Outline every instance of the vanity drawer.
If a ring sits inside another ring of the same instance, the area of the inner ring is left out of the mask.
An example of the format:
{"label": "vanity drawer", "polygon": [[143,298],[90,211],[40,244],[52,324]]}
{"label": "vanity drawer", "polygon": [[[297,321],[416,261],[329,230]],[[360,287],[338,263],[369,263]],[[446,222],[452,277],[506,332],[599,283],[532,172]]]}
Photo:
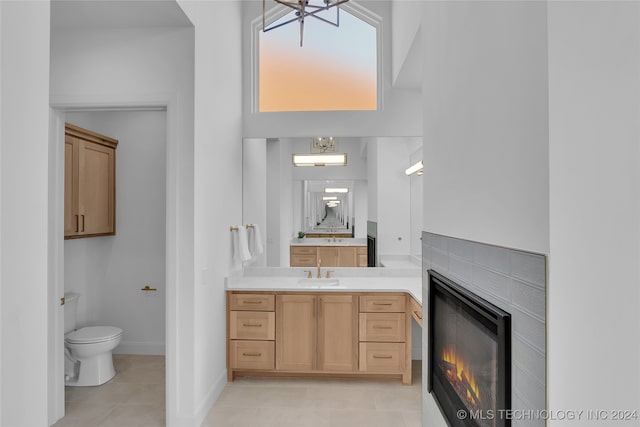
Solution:
{"label": "vanity drawer", "polygon": [[422,308],[420,304],[414,299],[411,296],[409,299],[409,310],[412,316],[420,326],[421,327],[423,326],[422,319]]}
{"label": "vanity drawer", "polygon": [[314,254],[313,256],[309,255],[291,255],[290,264],[291,267],[317,267],[317,258]]}
{"label": "vanity drawer", "polygon": [[291,255],[311,255],[315,256],[318,249],[314,246],[292,246],[291,245],[290,250]]}
{"label": "vanity drawer", "polygon": [[405,330],[406,320],[405,313],[359,313],[359,341],[403,342],[406,340]]}
{"label": "vanity drawer", "polygon": [[265,369],[272,370],[275,366],[275,345],[274,341],[231,341],[230,350],[230,364],[232,369]]}
{"label": "vanity drawer", "polygon": [[362,371],[378,373],[403,373],[405,366],[405,343],[368,343],[360,343],[359,352],[359,370]]}
{"label": "vanity drawer", "polygon": [[243,311],[230,311],[230,339],[251,340],[275,340],[275,312]]}
{"label": "vanity drawer", "polygon": [[406,297],[403,295],[378,295],[372,296],[360,296],[360,312],[392,312],[401,313],[405,312]]}
{"label": "vanity drawer", "polygon": [[356,247],[357,266],[360,267],[367,267],[368,265],[367,247],[365,246],[361,246],[363,247]]}
{"label": "vanity drawer", "polygon": [[275,295],[267,294],[231,294],[230,299],[230,310],[246,310],[269,311],[273,311],[275,307]]}

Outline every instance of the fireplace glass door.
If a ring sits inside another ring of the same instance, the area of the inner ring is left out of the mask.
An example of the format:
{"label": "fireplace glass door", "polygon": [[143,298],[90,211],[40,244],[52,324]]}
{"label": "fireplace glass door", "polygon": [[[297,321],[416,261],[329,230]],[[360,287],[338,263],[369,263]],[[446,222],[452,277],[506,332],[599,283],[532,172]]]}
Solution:
{"label": "fireplace glass door", "polygon": [[[506,425],[500,416],[502,410],[507,409],[510,398],[510,365],[510,331],[508,314],[464,289],[444,278],[430,281],[430,321],[429,378],[435,397],[450,425],[494,427]],[[466,417],[458,416],[460,410],[465,411]]]}

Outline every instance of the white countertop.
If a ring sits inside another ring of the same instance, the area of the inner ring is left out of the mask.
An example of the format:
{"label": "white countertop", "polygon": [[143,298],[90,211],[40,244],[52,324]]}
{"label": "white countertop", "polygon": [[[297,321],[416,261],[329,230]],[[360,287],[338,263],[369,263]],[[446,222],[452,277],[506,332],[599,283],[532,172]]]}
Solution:
{"label": "white countertop", "polygon": [[362,277],[336,277],[338,285],[327,285],[327,279],[304,279],[304,276],[245,276],[241,277],[228,277],[225,281],[225,290],[252,291],[299,291],[322,292],[408,292],[418,303],[422,303],[422,281],[420,276],[408,277],[380,277],[376,276]]}
{"label": "white countertop", "polygon": [[337,239],[329,238],[305,238],[303,239],[293,239],[290,244],[293,246],[367,246],[366,238],[335,238]]}

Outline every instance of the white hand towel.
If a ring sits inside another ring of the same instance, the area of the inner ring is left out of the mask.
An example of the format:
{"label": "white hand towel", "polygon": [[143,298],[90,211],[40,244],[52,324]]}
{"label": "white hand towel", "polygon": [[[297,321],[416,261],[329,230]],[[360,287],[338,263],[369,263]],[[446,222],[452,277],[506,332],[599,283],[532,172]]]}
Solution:
{"label": "white hand towel", "polygon": [[236,229],[231,231],[231,255],[232,269],[240,269],[245,261],[249,260],[251,257],[248,248],[247,236],[245,227],[240,226],[235,226]]}
{"label": "white hand towel", "polygon": [[259,228],[257,224],[254,225],[248,229],[249,247],[251,254],[254,258],[263,253],[263,249],[264,250]]}
{"label": "white hand towel", "polygon": [[237,233],[238,239],[238,244],[239,258],[242,262],[247,261],[251,259],[251,254],[249,250],[248,241],[247,230],[245,226],[240,226]]}

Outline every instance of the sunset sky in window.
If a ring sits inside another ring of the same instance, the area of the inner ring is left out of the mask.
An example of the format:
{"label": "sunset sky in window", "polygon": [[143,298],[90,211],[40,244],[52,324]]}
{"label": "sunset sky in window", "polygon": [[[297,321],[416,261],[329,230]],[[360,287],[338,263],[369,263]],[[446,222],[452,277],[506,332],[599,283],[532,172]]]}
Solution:
{"label": "sunset sky in window", "polygon": [[[259,39],[259,112],[293,111],[372,110],[377,109],[377,61],[376,28],[341,9],[340,14],[340,24],[338,28],[309,17],[305,21],[303,48],[299,46],[299,24],[294,22],[265,33],[260,30]],[[325,11],[332,21],[335,17],[335,10]],[[289,14],[282,19],[289,19],[293,15]]]}

